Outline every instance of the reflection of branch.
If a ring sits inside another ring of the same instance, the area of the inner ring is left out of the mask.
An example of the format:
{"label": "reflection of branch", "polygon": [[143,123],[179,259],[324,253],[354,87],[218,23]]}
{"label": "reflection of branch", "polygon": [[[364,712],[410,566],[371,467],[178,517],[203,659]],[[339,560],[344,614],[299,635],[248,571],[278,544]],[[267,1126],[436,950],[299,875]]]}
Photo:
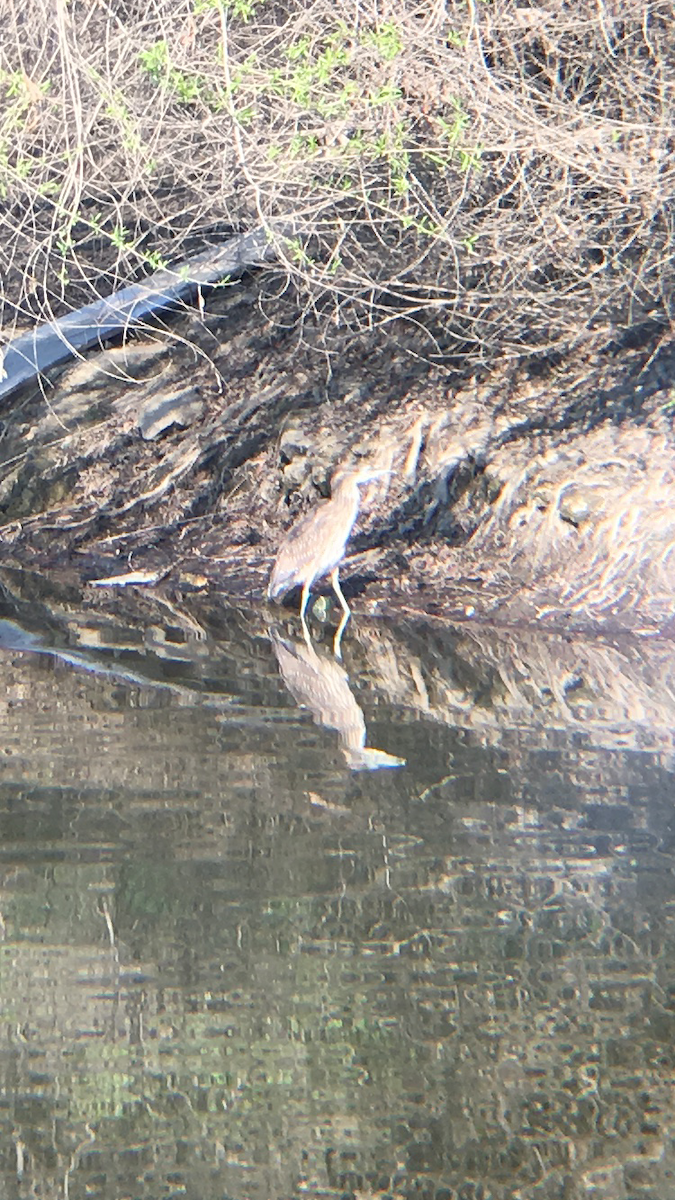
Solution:
{"label": "reflection of branch", "polygon": [[366,729],[364,716],[351,691],[346,671],[334,658],[320,657],[311,644],[289,641],[273,629],[269,635],[276,655],[281,676],[287,688],[300,707],[308,708],[317,724],[337,731],[340,747],[351,770],[372,770],[403,765],[405,761],[378,749],[365,747]]}
{"label": "reflection of branch", "polygon": [[110,945],[116,958],[118,957],[114,927],[105,898],[102,898],[99,906],[99,910],[103,916],[106,923]]}
{"label": "reflection of branch", "polygon": [[64,1200],[68,1200],[69,1194],[69,1182],[71,1174],[79,1164],[80,1157],[83,1151],[96,1142],[96,1136],[89,1123],[85,1123],[85,1130],[89,1137],[82,1140],[75,1149],[71,1157],[69,1165],[64,1174],[63,1189]]}
{"label": "reflection of branch", "polygon": [[16,1177],[19,1182],[23,1179],[25,1166],[25,1144],[15,1131],[13,1135],[13,1139],[15,1147],[16,1157]]}

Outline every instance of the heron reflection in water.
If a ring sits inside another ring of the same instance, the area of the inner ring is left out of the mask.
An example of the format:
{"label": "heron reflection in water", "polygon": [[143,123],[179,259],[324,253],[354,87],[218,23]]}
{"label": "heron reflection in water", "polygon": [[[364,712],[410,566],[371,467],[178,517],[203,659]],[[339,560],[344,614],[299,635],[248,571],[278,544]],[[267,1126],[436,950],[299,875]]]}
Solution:
{"label": "heron reflection in water", "polygon": [[299,518],[287,535],[278,552],[268,586],[268,597],[276,600],[296,586],[302,586],[300,614],[305,640],[310,641],[305,615],[311,588],[315,581],[326,575],[330,575],[331,584],[342,608],[342,616],[334,641],[334,654],[339,658],[341,638],[351,613],[339,583],[339,566],[358,514],[360,502],[359,487],[391,472],[369,466],[357,468],[340,468],[332,479],[330,500],[324,501],[313,510]]}
{"label": "heron reflection in water", "polygon": [[375,770],[405,766],[405,760],[381,750],[366,746],[366,728],[364,714],[350,689],[347,675],[343,667],[329,657],[318,654],[310,643],[293,642],[281,636],[277,630],[271,629],[270,636],[282,679],[298,705],[310,712],[316,724],[337,732],[339,745],[350,770]]}

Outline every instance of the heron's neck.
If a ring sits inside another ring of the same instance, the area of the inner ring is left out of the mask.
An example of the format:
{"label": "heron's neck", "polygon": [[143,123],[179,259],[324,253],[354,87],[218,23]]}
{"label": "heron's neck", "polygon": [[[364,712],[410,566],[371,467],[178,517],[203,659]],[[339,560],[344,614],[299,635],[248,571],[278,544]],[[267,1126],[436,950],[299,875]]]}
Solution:
{"label": "heron's neck", "polygon": [[359,509],[361,499],[358,485],[350,480],[345,480],[338,488],[334,496],[338,501],[348,505],[352,508],[354,515],[353,519],[355,519]]}

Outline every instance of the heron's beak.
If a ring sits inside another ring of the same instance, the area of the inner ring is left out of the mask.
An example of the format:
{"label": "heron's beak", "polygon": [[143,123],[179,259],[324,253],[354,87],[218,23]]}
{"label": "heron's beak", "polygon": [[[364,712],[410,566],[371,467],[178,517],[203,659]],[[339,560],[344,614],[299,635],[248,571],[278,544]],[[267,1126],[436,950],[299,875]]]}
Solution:
{"label": "heron's beak", "polygon": [[392,468],[364,468],[362,472],[359,472],[356,478],[356,482],[358,485],[370,483],[375,480],[392,474]]}

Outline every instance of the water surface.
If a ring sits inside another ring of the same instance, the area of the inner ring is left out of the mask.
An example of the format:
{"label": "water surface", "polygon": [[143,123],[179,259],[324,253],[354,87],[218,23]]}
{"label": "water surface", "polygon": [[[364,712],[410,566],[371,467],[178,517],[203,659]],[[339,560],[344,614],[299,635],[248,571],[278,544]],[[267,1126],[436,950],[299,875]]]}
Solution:
{"label": "water surface", "polygon": [[456,1200],[607,1197],[664,1200],[675,1196],[672,1089],[675,1025],[673,756],[675,649],[668,641],[576,638],[528,630],[386,624],[356,618],[345,635],[342,667],[330,655],[330,630],[308,649],[291,612],[270,628],[261,609],[233,610],[218,596],[167,597],[138,589],[103,594],[5,571],[0,581],[1,751],[0,801],[1,1191],[6,1196],[233,1198],[383,1196]]}

